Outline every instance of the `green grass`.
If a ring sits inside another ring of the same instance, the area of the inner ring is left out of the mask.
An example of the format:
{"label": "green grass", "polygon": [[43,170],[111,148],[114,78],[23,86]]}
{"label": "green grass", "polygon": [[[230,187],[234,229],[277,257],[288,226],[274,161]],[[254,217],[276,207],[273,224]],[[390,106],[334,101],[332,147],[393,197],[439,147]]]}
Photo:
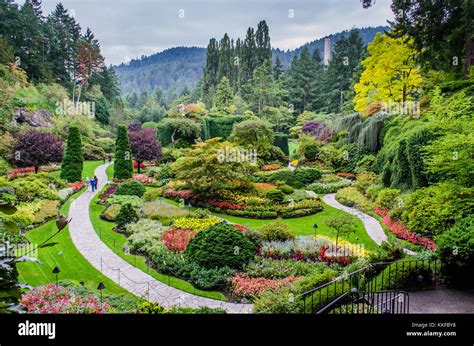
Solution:
{"label": "green grass", "polygon": [[106,173],[109,181],[111,181],[113,179],[114,171],[114,166],[113,164],[109,166],[106,169]]}
{"label": "green grass", "polygon": [[[327,236],[335,238],[336,232],[325,224],[326,220],[331,217],[341,215],[348,215],[353,219],[355,226],[355,232],[345,236],[340,236],[341,239],[344,239],[354,244],[363,244],[367,250],[375,250],[378,246],[369,236],[365,230],[362,221],[355,217],[342,211],[321,202],[325,210],[314,215],[304,217],[289,219],[283,219],[283,222],[287,224],[297,235],[318,235]],[[258,227],[268,223],[270,220],[254,219],[231,216],[222,214],[212,213],[214,215],[235,223],[237,223],[252,228]],[[169,203],[175,205],[179,205],[179,203],[164,198]],[[315,231],[312,226],[316,223],[318,227]]]}
{"label": "green grass", "polygon": [[[83,167],[83,171],[82,176],[84,182],[87,177],[91,178],[94,177],[94,172],[97,167],[103,163],[102,159],[97,161],[84,161]],[[57,177],[61,176],[60,175],[60,171],[58,171],[51,173],[51,174]]]}
{"label": "green grass", "polygon": [[289,154],[291,155],[289,155],[291,159],[295,159],[293,157],[293,153],[295,149],[296,149],[298,144],[296,140],[290,140],[288,141],[289,149]]}
{"label": "green grass", "polygon": [[99,195],[98,193],[91,202],[90,207],[90,216],[93,227],[104,243],[118,255],[132,265],[147,273],[156,279],[171,286],[183,291],[205,297],[220,300],[227,300],[225,296],[222,293],[213,291],[205,291],[194,288],[192,284],[184,280],[179,279],[175,277],[162,274],[147,266],[145,258],[143,257],[131,254],[127,254],[122,251],[124,245],[126,241],[126,237],[119,233],[113,231],[114,223],[100,219],[100,214],[106,208],[103,206],[95,203]]}
{"label": "green grass", "polygon": [[[55,275],[51,272],[56,265],[61,270],[58,276],[59,280],[69,280],[76,283],[83,281],[85,286],[95,290],[99,282],[103,282],[106,288],[106,292],[134,297],[134,295],[121,287],[95,269],[78,251],[71,239],[68,226],[44,247],[38,250],[38,259],[43,263],[24,262],[16,264],[19,274],[19,281],[34,286],[55,282]],[[57,231],[55,221],[51,221],[26,233],[26,237],[32,244],[40,244]],[[73,196],[62,206],[61,210],[62,214],[67,214],[71,203],[79,194]]]}

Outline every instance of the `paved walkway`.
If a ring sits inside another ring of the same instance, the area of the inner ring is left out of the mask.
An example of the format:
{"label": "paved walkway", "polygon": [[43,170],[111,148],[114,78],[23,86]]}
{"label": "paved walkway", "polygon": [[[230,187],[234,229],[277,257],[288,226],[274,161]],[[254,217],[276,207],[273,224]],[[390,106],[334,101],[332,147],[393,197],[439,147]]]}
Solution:
{"label": "paved walkway", "polygon": [[[327,204],[335,208],[343,211],[355,216],[360,219],[363,223],[367,233],[373,241],[379,245],[381,245],[383,241],[387,241],[387,237],[383,229],[378,220],[371,216],[364,213],[357,209],[345,206],[338,202],[335,198],[336,194],[332,193],[333,194],[327,194],[323,196],[323,201]],[[405,254],[412,255],[416,255],[416,253],[411,250],[404,248],[403,250]]]}
{"label": "paved walkway", "polygon": [[442,313],[446,314],[463,313],[474,313],[474,290],[463,290],[463,291],[455,289],[442,287],[437,287],[436,289],[423,291],[409,292],[409,313]]}
{"label": "paved walkway", "polygon": [[323,196],[323,201],[327,204],[335,208],[343,211],[355,216],[360,219],[363,223],[367,233],[378,245],[381,245],[383,241],[387,241],[387,237],[383,230],[383,229],[378,220],[354,208],[348,207],[341,204],[335,199],[336,193],[328,194]]}
{"label": "paved walkway", "polygon": [[131,265],[116,254],[106,245],[102,241],[94,230],[90,220],[89,207],[91,200],[101,189],[107,181],[106,169],[109,164],[103,164],[94,171],[99,181],[98,191],[94,192],[85,192],[71,203],[69,215],[72,219],[69,228],[72,240],[79,251],[92,265],[112,280],[127,290],[138,296],[146,298],[150,301],[157,302],[166,308],[170,308],[174,305],[186,307],[201,307],[222,308],[231,313],[250,313],[252,309],[252,304],[240,304],[220,301],[187,293],[162,283],[139,269]]}

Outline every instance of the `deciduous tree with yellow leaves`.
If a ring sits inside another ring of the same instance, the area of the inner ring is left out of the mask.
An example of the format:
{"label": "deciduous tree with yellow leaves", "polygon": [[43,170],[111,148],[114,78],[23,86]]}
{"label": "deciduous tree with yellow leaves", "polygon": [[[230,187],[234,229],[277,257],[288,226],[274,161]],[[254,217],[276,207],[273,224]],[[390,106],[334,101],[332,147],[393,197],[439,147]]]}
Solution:
{"label": "deciduous tree with yellow leaves", "polygon": [[382,34],[378,33],[372,43],[368,45],[369,56],[362,61],[364,69],[359,81],[354,87],[356,94],[354,101],[355,105],[354,110],[368,116],[367,107],[374,103],[397,102],[405,102],[411,100],[414,93],[422,82],[422,78],[416,64],[415,60],[417,52],[413,45],[413,40],[406,36],[398,38],[391,37],[387,34]]}

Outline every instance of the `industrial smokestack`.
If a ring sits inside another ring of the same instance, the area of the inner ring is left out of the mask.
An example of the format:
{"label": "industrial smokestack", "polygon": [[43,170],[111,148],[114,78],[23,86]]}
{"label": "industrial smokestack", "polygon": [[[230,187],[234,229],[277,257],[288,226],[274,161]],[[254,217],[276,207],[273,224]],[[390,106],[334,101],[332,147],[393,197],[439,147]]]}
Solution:
{"label": "industrial smokestack", "polygon": [[324,65],[329,65],[329,64],[331,57],[331,44],[330,37],[325,37],[324,55]]}

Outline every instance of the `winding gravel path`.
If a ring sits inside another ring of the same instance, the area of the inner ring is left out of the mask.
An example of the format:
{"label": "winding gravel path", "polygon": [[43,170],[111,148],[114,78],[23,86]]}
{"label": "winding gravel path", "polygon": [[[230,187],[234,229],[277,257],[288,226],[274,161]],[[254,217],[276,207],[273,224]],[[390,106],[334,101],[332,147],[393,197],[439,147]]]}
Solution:
{"label": "winding gravel path", "polygon": [[383,241],[386,241],[387,237],[383,230],[383,229],[378,220],[354,208],[349,207],[345,206],[338,202],[335,197],[337,194],[333,193],[331,194],[327,194],[323,196],[323,201],[327,204],[335,208],[355,216],[360,219],[363,223],[367,233],[373,241],[379,245],[381,245]]}
{"label": "winding gravel path", "polygon": [[100,165],[94,172],[99,181],[98,191],[94,192],[85,192],[72,202],[68,217],[72,218],[69,228],[72,240],[79,251],[91,264],[109,278],[127,290],[138,296],[146,298],[150,301],[157,302],[166,308],[170,308],[174,305],[197,308],[201,307],[222,308],[231,313],[250,313],[252,309],[252,304],[240,304],[221,301],[190,294],[162,283],[139,269],[131,265],[116,254],[105,244],[101,240],[93,228],[89,213],[89,205],[93,197],[100,191],[107,181],[106,169],[109,164]]}

